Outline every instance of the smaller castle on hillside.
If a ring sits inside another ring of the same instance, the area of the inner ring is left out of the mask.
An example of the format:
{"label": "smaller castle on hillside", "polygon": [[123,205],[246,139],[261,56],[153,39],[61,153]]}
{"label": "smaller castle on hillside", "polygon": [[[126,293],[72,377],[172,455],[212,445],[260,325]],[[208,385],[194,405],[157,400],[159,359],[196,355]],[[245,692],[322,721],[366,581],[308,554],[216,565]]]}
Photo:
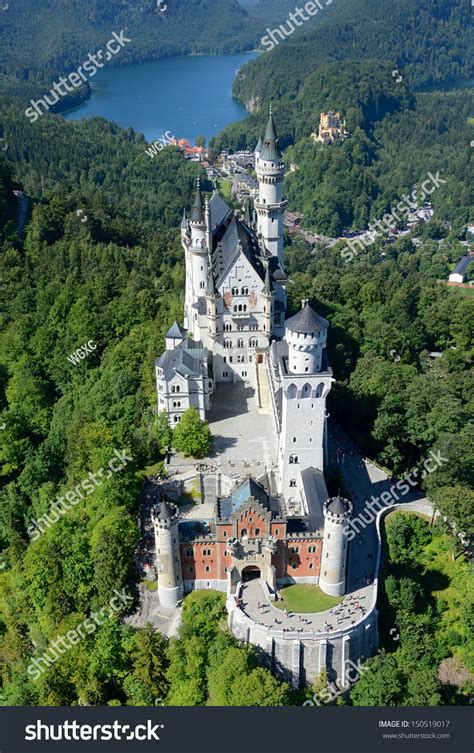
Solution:
{"label": "smaller castle on hillside", "polygon": [[329,111],[321,113],[318,133],[314,132],[311,135],[314,141],[327,145],[338,139],[348,138],[349,134],[346,128],[344,120],[339,112]]}

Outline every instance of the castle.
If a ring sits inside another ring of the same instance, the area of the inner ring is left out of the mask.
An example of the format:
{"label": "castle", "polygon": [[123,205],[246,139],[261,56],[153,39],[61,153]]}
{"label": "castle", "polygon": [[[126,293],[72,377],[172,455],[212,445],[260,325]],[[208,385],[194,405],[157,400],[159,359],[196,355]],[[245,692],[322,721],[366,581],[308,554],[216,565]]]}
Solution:
{"label": "castle", "polygon": [[318,133],[314,132],[311,135],[314,141],[327,145],[338,139],[343,139],[349,137],[344,121],[339,112],[329,111],[320,113],[320,120]]}
{"label": "castle", "polygon": [[[255,169],[260,189],[252,217],[248,207],[244,217],[239,219],[216,192],[204,200],[198,183],[190,219],[183,214],[181,233],[186,265],[184,328],[175,323],[166,334],[166,350],[156,362],[158,410],[167,412],[171,426],[176,425],[187,408],[194,405],[203,419],[208,415],[216,389],[223,384],[247,383],[255,392],[259,407],[266,406],[275,440],[275,462],[257,477],[249,474],[234,480],[221,473],[216,482],[212,519],[182,519],[177,506],[164,500],[154,508],[153,517],[157,555],[159,600],[163,607],[174,608],[185,592],[212,587],[228,594],[229,624],[237,636],[262,646],[268,654],[269,632],[242,623],[248,617],[235,610],[244,584],[257,579],[270,602],[280,586],[297,583],[317,584],[327,594],[341,598],[346,589],[347,538],[342,529],[352,510],[352,503],[338,496],[329,499],[324,477],[328,441],[326,399],[334,382],[326,351],[328,322],[303,299],[301,310],[285,321],[287,280],[283,264],[283,217],[286,205],[282,192],[284,165],[271,110],[267,127],[255,150]],[[340,665],[325,658],[319,636],[307,636],[306,662],[296,658],[296,648],[283,636],[278,664],[288,671],[294,684],[301,684],[303,675],[292,666],[303,661],[304,681],[312,681],[323,666]],[[364,637],[366,655],[370,655],[372,642]],[[347,646],[340,656],[349,656]]]}

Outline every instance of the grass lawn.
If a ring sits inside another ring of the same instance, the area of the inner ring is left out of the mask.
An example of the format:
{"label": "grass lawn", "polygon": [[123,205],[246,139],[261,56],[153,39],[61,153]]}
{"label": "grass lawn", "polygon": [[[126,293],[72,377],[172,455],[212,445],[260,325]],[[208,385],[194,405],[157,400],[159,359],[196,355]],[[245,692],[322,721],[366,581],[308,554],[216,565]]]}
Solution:
{"label": "grass lawn", "polygon": [[335,597],[329,596],[322,592],[319,587],[308,584],[296,584],[284,588],[279,591],[284,601],[273,602],[275,606],[280,609],[286,609],[291,612],[302,613],[311,613],[324,611],[338,604],[342,601],[342,597]]}
{"label": "grass lawn", "polygon": [[232,181],[228,179],[220,179],[218,182],[218,187],[224,199],[231,199],[231,193]]}

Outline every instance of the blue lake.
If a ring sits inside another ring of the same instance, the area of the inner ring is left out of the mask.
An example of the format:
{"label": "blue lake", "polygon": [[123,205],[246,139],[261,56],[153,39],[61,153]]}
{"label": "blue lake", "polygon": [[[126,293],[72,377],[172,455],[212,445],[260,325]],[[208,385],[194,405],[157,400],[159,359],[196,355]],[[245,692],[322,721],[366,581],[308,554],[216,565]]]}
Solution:
{"label": "blue lake", "polygon": [[256,57],[258,53],[251,52],[229,55],[184,56],[102,70],[90,81],[94,91],[88,102],[64,114],[67,120],[77,120],[86,117],[101,116],[124,127],[132,127],[143,134],[148,141],[153,141],[168,132],[177,139],[185,138],[193,144],[197,135],[203,135],[208,139],[219,132],[230,123],[244,118],[247,113],[244,107],[232,97],[232,86],[238,70],[247,62]]}

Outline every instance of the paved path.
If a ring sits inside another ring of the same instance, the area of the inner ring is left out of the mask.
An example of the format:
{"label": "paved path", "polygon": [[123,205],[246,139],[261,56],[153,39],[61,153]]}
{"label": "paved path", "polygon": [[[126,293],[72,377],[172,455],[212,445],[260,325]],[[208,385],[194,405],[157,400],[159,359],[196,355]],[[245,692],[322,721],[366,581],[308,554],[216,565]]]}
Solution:
{"label": "paved path", "polygon": [[[243,612],[257,623],[274,628],[293,631],[323,633],[334,630],[340,630],[347,627],[361,619],[371,601],[371,586],[357,590],[332,609],[320,612],[307,614],[299,614],[292,612],[286,614],[267,600],[259,579],[245,583],[242,594]],[[258,608],[258,603],[263,604],[263,608]]]}

